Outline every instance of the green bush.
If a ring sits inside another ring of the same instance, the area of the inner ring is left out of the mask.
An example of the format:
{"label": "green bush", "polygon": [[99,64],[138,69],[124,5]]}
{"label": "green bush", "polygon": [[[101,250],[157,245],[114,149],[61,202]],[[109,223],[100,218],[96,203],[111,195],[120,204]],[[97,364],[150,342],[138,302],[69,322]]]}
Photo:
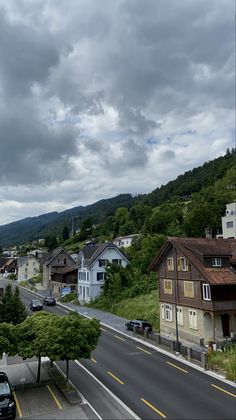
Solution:
{"label": "green bush", "polygon": [[236,345],[232,345],[224,348],[227,350],[221,352],[217,351],[214,351],[208,354],[208,366],[210,369],[223,370],[226,374],[226,378],[233,381],[236,381]]}
{"label": "green bush", "polygon": [[67,294],[64,296],[60,298],[60,302],[61,302],[65,303],[75,301],[73,300],[77,299],[77,295],[76,292],[72,292],[68,294]]}

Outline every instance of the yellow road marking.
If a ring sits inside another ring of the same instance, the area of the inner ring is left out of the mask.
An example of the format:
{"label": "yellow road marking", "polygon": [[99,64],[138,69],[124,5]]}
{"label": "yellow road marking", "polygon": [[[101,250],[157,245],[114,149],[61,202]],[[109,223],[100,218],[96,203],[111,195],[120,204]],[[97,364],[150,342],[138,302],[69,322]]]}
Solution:
{"label": "yellow road marking", "polygon": [[94,363],[98,363],[97,362],[92,356],[91,359]]}
{"label": "yellow road marking", "polygon": [[151,355],[152,353],[140,347],[136,346],[138,349],[146,353]]}
{"label": "yellow road marking", "polygon": [[112,377],[118,382],[123,385],[125,383],[123,382],[113,374],[109,371],[108,370],[108,374]]}
{"label": "yellow road marking", "polygon": [[14,390],[13,393],[15,400],[18,414],[21,419],[23,417],[21,409],[19,403],[18,399]]}
{"label": "yellow road marking", "polygon": [[115,337],[122,341],[126,341],[126,340],[120,337],[121,336],[114,335]]}
{"label": "yellow road marking", "polygon": [[227,394],[232,396],[232,397],[236,398],[236,395],[232,393],[230,393],[230,392],[223,389],[213,384],[211,384],[211,386]]}
{"label": "yellow road marking", "polygon": [[144,399],[142,398],[140,399],[147,405],[161,416],[161,417],[166,418],[166,415],[159,410],[150,403]]}
{"label": "yellow road marking", "polygon": [[60,403],[52,390],[48,384],[47,387],[51,395],[56,403],[58,407],[58,408],[62,410],[62,407]]}
{"label": "yellow road marking", "polygon": [[180,369],[178,370],[185,372],[183,373],[188,373],[188,371],[184,369],[179,367],[179,366],[176,365],[171,363],[172,362],[166,362],[167,364],[171,366],[177,368],[175,369]]}

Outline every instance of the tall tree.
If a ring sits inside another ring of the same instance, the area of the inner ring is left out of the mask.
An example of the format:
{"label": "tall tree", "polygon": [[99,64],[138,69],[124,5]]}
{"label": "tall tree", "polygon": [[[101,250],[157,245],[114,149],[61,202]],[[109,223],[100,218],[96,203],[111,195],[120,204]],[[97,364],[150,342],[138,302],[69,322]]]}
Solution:
{"label": "tall tree", "polygon": [[20,298],[19,291],[18,287],[16,287],[14,292],[12,292],[12,287],[9,283],[5,289],[5,291],[2,298],[2,302],[0,304],[0,322],[5,322],[14,324],[14,325],[19,323],[23,321],[27,316],[27,315],[25,307]]}
{"label": "tall tree", "polygon": [[58,247],[58,242],[56,236],[52,234],[50,234],[46,236],[45,241],[45,245],[47,248],[49,252],[53,250]]}
{"label": "tall tree", "polygon": [[69,233],[70,235],[69,229],[67,225],[65,225],[62,230],[62,240],[64,241],[68,239],[69,239]]}

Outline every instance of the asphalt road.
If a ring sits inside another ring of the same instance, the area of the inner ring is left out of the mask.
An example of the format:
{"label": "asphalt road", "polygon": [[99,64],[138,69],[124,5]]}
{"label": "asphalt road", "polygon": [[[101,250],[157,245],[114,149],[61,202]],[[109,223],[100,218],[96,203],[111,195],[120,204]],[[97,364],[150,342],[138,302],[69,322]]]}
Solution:
{"label": "asphalt road", "polygon": [[[135,413],[142,419],[156,419],[160,418],[183,419],[236,419],[236,407],[235,388],[183,364],[148,347],[107,328],[102,328],[102,334],[99,343],[90,360],[82,360],[81,363]],[[71,365],[71,378],[73,383],[81,389],[81,384],[85,397],[103,418],[120,418],[116,416],[109,417],[109,409],[105,412],[95,391],[89,380],[89,374],[81,375],[81,368],[74,361]],[[22,299],[27,306],[31,298],[29,292],[21,291]],[[44,308],[50,311],[61,314],[66,312],[57,306]],[[59,365],[63,368],[63,362]]]}

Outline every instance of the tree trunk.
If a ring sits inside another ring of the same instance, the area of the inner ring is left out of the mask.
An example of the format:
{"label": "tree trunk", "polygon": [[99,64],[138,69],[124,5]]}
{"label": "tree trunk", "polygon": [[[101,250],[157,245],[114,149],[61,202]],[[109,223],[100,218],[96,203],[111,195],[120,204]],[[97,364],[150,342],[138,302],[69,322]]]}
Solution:
{"label": "tree trunk", "polygon": [[40,378],[41,366],[41,356],[39,356],[38,359],[38,367],[37,378],[36,382],[39,383],[40,382]]}
{"label": "tree trunk", "polygon": [[68,386],[68,382],[69,370],[69,361],[70,360],[66,359],[66,388]]}

